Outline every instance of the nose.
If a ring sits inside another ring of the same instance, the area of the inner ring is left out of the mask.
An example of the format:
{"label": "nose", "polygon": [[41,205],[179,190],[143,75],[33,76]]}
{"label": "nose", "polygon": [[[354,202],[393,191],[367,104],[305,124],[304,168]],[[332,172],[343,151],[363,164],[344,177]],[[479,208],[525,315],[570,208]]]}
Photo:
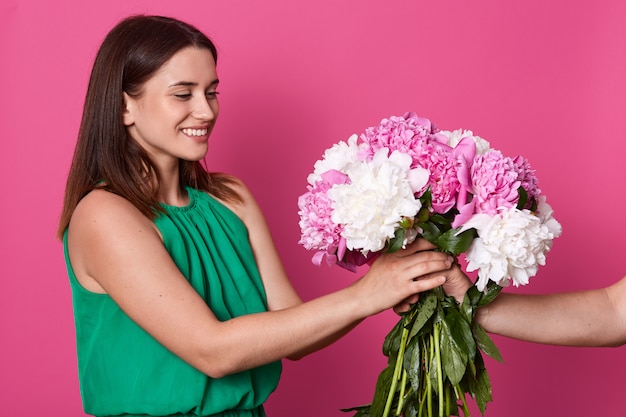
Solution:
{"label": "nose", "polygon": [[208,99],[203,96],[199,96],[195,101],[192,116],[193,117],[199,120],[206,121],[214,120],[217,114],[218,108],[217,100],[213,99]]}

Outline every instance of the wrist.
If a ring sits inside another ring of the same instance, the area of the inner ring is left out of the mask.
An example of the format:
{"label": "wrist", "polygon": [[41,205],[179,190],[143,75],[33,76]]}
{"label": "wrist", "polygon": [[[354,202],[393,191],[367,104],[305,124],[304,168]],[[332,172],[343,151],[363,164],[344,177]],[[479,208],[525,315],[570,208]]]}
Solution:
{"label": "wrist", "polygon": [[487,319],[489,308],[488,304],[487,306],[480,307],[476,309],[474,317],[474,321],[480,325],[481,327],[485,328],[485,323]]}

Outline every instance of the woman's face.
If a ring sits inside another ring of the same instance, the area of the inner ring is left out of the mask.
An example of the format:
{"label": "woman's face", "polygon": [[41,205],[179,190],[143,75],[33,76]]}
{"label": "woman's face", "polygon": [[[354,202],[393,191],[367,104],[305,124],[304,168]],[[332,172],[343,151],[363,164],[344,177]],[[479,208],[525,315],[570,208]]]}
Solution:
{"label": "woman's face", "polygon": [[219,107],[216,90],[218,85],[215,61],[209,50],[192,47],[188,47],[181,50],[171,57],[149,80],[145,82],[139,95],[132,97],[124,93],[126,108],[124,115],[124,122],[130,135],[149,153],[155,163],[162,169],[177,167],[179,159],[194,161],[202,159],[208,150],[208,139],[217,118]]}

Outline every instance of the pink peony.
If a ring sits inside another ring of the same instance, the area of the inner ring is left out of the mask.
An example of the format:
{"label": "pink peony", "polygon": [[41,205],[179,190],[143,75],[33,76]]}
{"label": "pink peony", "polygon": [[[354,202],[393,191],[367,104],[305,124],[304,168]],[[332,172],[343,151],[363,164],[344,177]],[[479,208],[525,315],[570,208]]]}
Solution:
{"label": "pink peony", "polygon": [[498,213],[498,209],[505,208],[510,208],[516,206],[519,196],[518,189],[521,183],[518,179],[518,174],[514,160],[508,157],[503,156],[501,152],[496,150],[491,150],[486,153],[475,158],[471,168],[471,191],[473,195],[473,203],[475,213],[483,213],[494,215]]}
{"label": "pink peony", "polygon": [[307,186],[308,191],[299,197],[298,203],[300,219],[299,223],[301,230],[301,238],[299,242],[308,250],[314,249],[334,253],[339,245],[340,237],[342,226],[334,223],[331,219],[333,210],[332,205],[333,202],[327,194],[328,190],[338,183],[342,183],[348,181],[347,176],[336,171],[330,171],[321,175],[321,178],[313,185]]}
{"label": "pink peony", "polygon": [[520,181],[521,185],[528,194],[529,198],[533,198],[538,199],[541,193],[540,189],[538,187],[538,180],[535,174],[535,171],[531,168],[530,163],[526,159],[521,156],[517,156],[514,160],[514,166],[516,171],[518,175],[518,180]]}
{"label": "pink peony", "polygon": [[428,142],[432,134],[437,131],[429,119],[419,117],[414,113],[410,112],[401,117],[397,116],[393,116],[383,119],[378,126],[367,128],[364,134],[360,136],[361,141],[368,146],[362,151],[366,159],[370,160],[379,149],[388,148],[390,152],[397,151],[410,155],[414,161],[429,153],[430,147]]}
{"label": "pink peony", "polygon": [[429,152],[421,156],[418,161],[418,165],[428,170],[430,174],[428,185],[432,194],[432,208],[435,213],[445,213],[455,206],[461,186],[459,178],[459,170],[462,166],[461,162],[454,154],[451,148],[446,145],[435,143],[431,143]]}

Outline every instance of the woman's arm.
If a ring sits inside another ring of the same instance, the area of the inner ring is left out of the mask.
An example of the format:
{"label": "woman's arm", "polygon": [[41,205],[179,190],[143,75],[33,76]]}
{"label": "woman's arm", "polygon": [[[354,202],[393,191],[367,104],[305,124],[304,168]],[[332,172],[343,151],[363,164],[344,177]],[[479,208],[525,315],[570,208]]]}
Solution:
{"label": "woman's arm", "polygon": [[[244,201],[243,205],[234,205],[226,203],[244,222],[249,230],[250,240],[263,281],[267,296],[270,310],[274,311],[296,306],[302,303],[291,283],[284,269],[264,217],[253,196],[243,183],[238,182],[236,186],[237,191]],[[343,336],[355,327],[365,317],[361,317],[338,329],[327,337],[305,347],[305,349],[288,356],[289,359],[297,359],[329,345]],[[421,240],[413,246],[415,251],[428,251],[435,248],[425,240]],[[419,278],[424,279],[434,278],[438,276],[445,276],[445,271],[437,271]]]}
{"label": "woman's arm", "polygon": [[155,225],[123,198],[97,189],[84,198],[74,212],[68,232],[70,258],[78,279],[87,289],[108,293],[124,311],[144,329],[174,353],[207,375],[217,377],[251,368],[324,345],[366,317],[386,309],[415,293],[440,285],[445,278],[437,277],[414,281],[415,277],[446,270],[450,267],[450,259],[441,253],[422,250],[417,244],[397,253],[381,256],[364,276],[348,287],[306,303],[301,303],[276,264],[264,260],[268,255],[267,249],[260,251],[259,246],[270,238],[262,235],[246,213],[245,220],[251,229],[251,237],[267,289],[272,311],[240,317],[223,322],[219,321],[178,270],[165,249]]}

